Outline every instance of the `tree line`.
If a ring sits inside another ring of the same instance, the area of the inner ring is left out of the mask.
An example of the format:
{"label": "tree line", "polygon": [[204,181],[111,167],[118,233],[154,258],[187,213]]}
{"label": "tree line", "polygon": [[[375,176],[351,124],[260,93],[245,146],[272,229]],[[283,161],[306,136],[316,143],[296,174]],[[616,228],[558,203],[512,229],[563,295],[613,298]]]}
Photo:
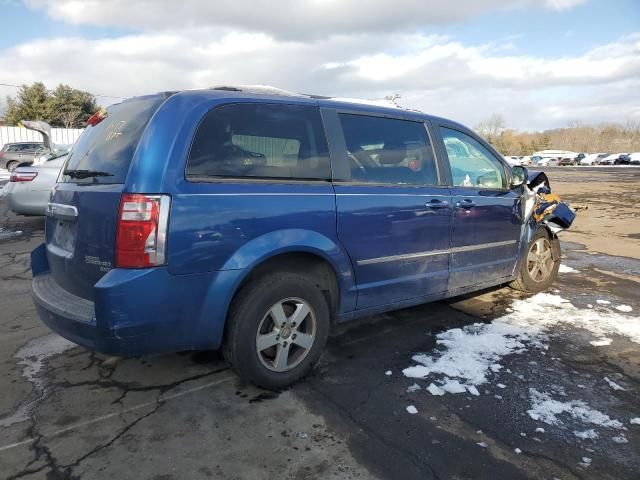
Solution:
{"label": "tree line", "polygon": [[549,149],[591,153],[627,153],[640,151],[640,120],[628,120],[623,123],[604,123],[597,125],[587,125],[577,121],[570,122],[567,127],[547,130],[540,132],[523,132],[507,128],[503,117],[497,113],[476,125],[475,130],[479,133],[503,155],[512,155],[517,156],[530,155],[534,152]]}
{"label": "tree line", "polygon": [[94,94],[73,88],[68,85],[60,84],[53,90],[48,90],[42,82],[36,82],[30,85],[22,85],[15,97],[7,96],[2,119],[7,125],[16,126],[23,120],[44,120],[53,127],[74,128],[82,128],[86,126],[87,119],[97,111],[98,107]]}
{"label": "tree line", "polygon": [[[507,127],[503,117],[498,114],[494,114],[476,125],[475,130],[504,155],[530,155],[534,152],[547,149],[569,150],[577,152],[600,153],[636,152],[640,151],[640,120],[629,120],[624,123],[605,123],[598,125],[586,125],[576,121],[572,122],[565,128],[559,128],[536,132],[523,132]],[[17,125],[23,120],[44,120],[54,127],[73,128],[82,128],[86,126],[86,120],[99,109],[93,94],[62,84],[49,91],[42,82],[36,82],[30,85],[22,85],[15,97],[7,97],[4,112],[0,117],[8,125]],[[388,99],[395,102],[400,96],[396,94]]]}

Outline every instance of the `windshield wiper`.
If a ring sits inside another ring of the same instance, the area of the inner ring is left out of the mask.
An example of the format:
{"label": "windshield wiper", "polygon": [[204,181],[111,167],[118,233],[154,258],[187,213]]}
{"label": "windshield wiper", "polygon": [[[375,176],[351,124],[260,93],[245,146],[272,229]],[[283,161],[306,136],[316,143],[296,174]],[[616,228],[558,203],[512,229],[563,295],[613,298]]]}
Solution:
{"label": "windshield wiper", "polygon": [[95,177],[106,176],[113,176],[113,174],[107,172],[82,169],[72,169],[70,170],[68,169],[63,172],[63,174],[72,177],[70,178],[82,179]]}

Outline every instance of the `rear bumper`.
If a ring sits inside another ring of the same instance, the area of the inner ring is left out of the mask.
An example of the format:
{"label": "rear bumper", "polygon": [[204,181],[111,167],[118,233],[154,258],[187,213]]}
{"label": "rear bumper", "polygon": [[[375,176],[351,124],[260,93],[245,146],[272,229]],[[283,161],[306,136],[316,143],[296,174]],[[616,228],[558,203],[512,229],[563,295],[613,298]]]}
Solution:
{"label": "rear bumper", "polygon": [[9,189],[7,193],[7,202],[10,209],[15,213],[23,215],[31,215],[44,216],[46,212],[46,207],[48,202],[50,190],[30,190],[21,185],[16,185]]}
{"label": "rear bumper", "polygon": [[241,275],[239,270],[176,276],[169,274],[166,268],[159,268],[135,270],[115,269],[104,275],[94,287],[94,302],[71,294],[59,285],[48,270],[44,243],[32,252],[32,296],[40,318],[51,329],[62,336],[89,349],[112,355],[124,356],[198,349],[216,349],[221,344],[228,305]]}

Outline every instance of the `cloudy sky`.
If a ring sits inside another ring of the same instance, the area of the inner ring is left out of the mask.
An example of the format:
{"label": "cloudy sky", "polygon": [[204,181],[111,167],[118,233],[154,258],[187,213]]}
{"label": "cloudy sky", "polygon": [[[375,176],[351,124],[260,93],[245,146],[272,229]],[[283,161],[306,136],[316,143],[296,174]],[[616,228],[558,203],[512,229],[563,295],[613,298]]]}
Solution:
{"label": "cloudy sky", "polygon": [[[0,0],[0,84],[18,84],[42,81],[50,88],[61,82],[99,94],[101,103],[108,104],[128,96],[163,90],[199,88],[223,84],[268,84],[300,92],[375,99],[399,92],[401,105],[452,118],[472,126],[493,113],[501,113],[510,126],[521,129],[541,129],[565,125],[572,120],[594,123],[610,121],[640,120],[640,0],[179,0]],[[0,86],[0,95],[15,94],[16,88]]]}

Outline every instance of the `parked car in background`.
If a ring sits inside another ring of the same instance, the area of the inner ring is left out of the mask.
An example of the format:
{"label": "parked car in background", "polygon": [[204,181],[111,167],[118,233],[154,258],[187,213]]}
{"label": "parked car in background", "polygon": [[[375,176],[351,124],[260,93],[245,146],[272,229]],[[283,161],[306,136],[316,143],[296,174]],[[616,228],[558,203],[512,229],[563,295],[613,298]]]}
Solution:
{"label": "parked car in background", "polygon": [[636,165],[640,164],[640,152],[634,152],[629,155],[630,159],[630,164]]}
{"label": "parked car in background", "polygon": [[16,167],[11,173],[9,183],[5,186],[4,191],[9,208],[15,213],[22,215],[45,215],[51,190],[55,185],[61,169],[67,158],[67,154],[63,154],[51,159],[38,166]]}
{"label": "parked car in background", "polygon": [[619,158],[621,154],[619,153],[615,153],[607,156],[601,159],[600,164],[603,165],[614,165]]}
{"label": "parked car in background", "polygon": [[[558,163],[558,158],[556,157],[538,157],[536,164],[538,166],[556,166]],[[531,157],[534,158],[536,157]]]}
{"label": "parked car in background", "polygon": [[614,161],[618,158],[618,154],[610,154],[605,157],[601,158],[600,163],[602,165],[613,165]]}
{"label": "parked car in background", "polygon": [[560,166],[573,166],[578,165],[578,161],[576,158],[564,157],[559,159],[558,158],[557,165]]}
{"label": "parked car in background", "polygon": [[608,156],[610,154],[606,153],[595,153],[591,154],[588,154],[583,158],[580,161],[580,165],[587,166],[595,165],[599,165],[602,159]]}
{"label": "parked car in background", "polygon": [[570,151],[560,150],[541,150],[543,151],[534,152],[532,156],[538,156],[544,158],[556,158],[554,159],[568,158],[575,159],[580,153]]}
{"label": "parked car in background", "polygon": [[61,335],[88,348],[117,355],[221,348],[227,361],[243,379],[271,389],[283,388],[305,375],[319,359],[333,321],[345,321],[511,282],[515,288],[535,293],[547,289],[557,276],[561,258],[560,243],[551,226],[522,211],[528,172],[524,167],[509,167],[500,154],[474,132],[456,122],[409,110],[335,101],[296,94],[263,94],[241,86],[148,95],[127,100],[93,116],[70,154],[47,207],[45,242],[32,252],[32,295],[41,320]]}
{"label": "parked car in background", "polygon": [[53,147],[53,151],[46,149],[41,153],[36,154],[33,161],[30,165],[36,166],[41,165],[50,160],[56,159],[57,158],[68,153],[72,147],[72,145],[64,144],[55,144]]}
{"label": "parked car in background", "polygon": [[614,161],[614,165],[629,165],[630,163],[630,157],[628,153],[623,153],[619,155],[619,157]]}
{"label": "parked car in background", "polygon": [[511,166],[520,166],[521,164],[521,157],[515,156],[503,156],[507,163]]}
{"label": "parked car in background", "polygon": [[31,163],[36,153],[42,150],[45,145],[41,142],[14,142],[14,143],[5,143],[0,151],[0,167],[11,172],[14,169],[20,164],[26,162]]}
{"label": "parked car in background", "polygon": [[525,166],[530,166],[532,161],[530,156],[521,156],[520,159],[520,165]]}

